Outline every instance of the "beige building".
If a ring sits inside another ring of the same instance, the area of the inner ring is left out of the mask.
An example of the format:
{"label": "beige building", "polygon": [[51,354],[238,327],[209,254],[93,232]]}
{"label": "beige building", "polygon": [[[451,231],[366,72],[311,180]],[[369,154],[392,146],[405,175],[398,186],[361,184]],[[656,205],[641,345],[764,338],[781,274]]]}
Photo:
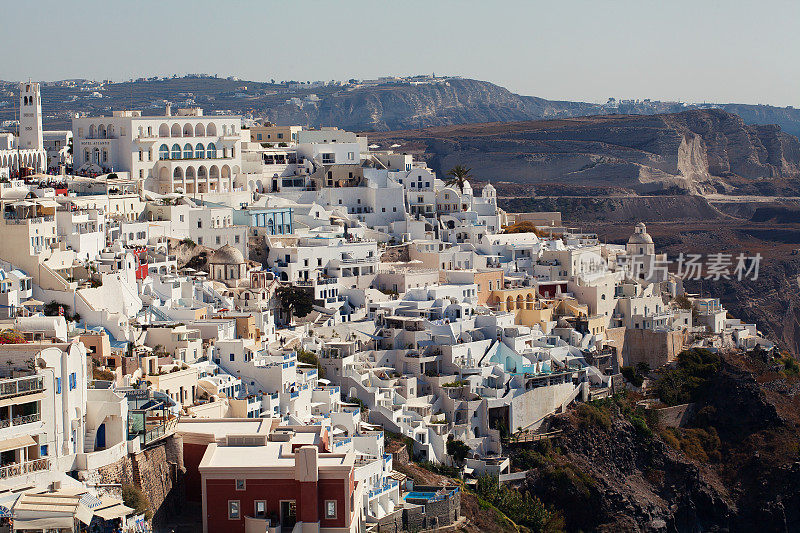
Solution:
{"label": "beige building", "polygon": [[298,139],[298,133],[303,130],[303,126],[278,126],[268,123],[267,124],[250,127],[250,138],[251,142],[266,143],[296,143]]}

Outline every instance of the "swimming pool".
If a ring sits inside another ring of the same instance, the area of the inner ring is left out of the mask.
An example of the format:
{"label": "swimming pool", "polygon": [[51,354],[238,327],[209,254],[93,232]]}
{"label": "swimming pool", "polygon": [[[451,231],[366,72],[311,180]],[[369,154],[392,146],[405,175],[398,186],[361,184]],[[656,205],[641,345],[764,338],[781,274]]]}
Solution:
{"label": "swimming pool", "polygon": [[412,491],[403,496],[404,499],[423,500],[429,500],[435,497],[436,493],[434,492],[426,492]]}

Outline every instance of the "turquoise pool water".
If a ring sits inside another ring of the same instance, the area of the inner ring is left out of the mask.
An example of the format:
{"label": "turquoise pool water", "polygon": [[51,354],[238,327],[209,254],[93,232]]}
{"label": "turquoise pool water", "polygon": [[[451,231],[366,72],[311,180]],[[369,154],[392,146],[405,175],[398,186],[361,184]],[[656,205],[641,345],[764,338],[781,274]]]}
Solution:
{"label": "turquoise pool water", "polygon": [[405,499],[428,500],[433,498],[436,493],[434,492],[423,492],[413,491],[408,493],[404,496],[404,500]]}

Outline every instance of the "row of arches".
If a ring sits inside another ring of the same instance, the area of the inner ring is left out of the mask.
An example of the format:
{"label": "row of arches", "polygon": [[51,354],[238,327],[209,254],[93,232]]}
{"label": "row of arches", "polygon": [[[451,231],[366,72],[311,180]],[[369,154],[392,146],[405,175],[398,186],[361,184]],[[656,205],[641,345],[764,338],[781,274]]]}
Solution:
{"label": "row of arches", "polygon": [[175,166],[170,173],[170,168],[162,167],[159,172],[159,178],[163,183],[172,180],[172,186],[167,188],[174,190],[175,187],[181,187],[186,194],[210,192],[225,192],[233,190],[233,176],[240,171],[238,165],[232,168],[228,165],[206,167],[205,165],[196,166],[190,165],[186,166]]}
{"label": "row of arches", "polygon": [[530,310],[534,309],[534,304],[535,298],[532,293],[528,293],[524,298],[522,294],[517,295],[516,300],[512,296],[508,296],[505,301],[506,309],[508,311],[525,309]]}
{"label": "row of arches", "polygon": [[217,159],[217,151],[215,143],[211,142],[206,146],[202,143],[198,143],[193,147],[190,143],[186,143],[182,148],[178,143],[174,143],[171,147],[166,144],[161,144],[159,151],[159,160],[178,159]]}
{"label": "row of arches", "polygon": [[[217,126],[213,122],[206,125],[202,123],[198,123],[194,125],[186,123],[182,126],[178,123],[173,123],[171,127],[166,123],[162,123],[159,127],[159,137],[193,137],[218,136]],[[232,125],[222,124],[222,135],[232,135],[236,134],[236,128]]]}
{"label": "row of arches", "polygon": [[4,168],[7,167],[13,172],[22,167],[33,168],[38,171],[43,169],[43,155],[40,153],[17,153],[17,151],[13,151],[13,152],[0,155],[0,167]]}
{"label": "row of arches", "polygon": [[89,127],[89,138],[116,138],[116,133],[115,126],[112,124],[105,125],[105,124],[96,125],[92,123]]}

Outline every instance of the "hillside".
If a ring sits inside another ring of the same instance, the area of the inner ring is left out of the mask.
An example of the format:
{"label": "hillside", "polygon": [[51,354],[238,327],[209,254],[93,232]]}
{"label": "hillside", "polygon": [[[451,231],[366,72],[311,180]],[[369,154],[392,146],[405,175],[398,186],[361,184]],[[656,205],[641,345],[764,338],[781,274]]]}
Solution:
{"label": "hillside", "polygon": [[641,397],[629,391],[612,399],[583,404],[552,421],[551,429],[563,431],[552,445],[512,444],[511,457],[517,468],[530,469],[522,489],[537,494],[542,501],[564,516],[568,531],[660,531],[681,532],[704,531],[796,531],[799,526],[800,465],[797,461],[797,363],[763,359],[760,354],[705,355],[700,365],[689,364],[650,375],[655,379],[668,376],[664,389],[655,386],[656,396],[667,397],[664,392],[683,394],[695,404],[686,424],[680,428],[666,427],[665,420],[635,403]]}
{"label": "hillside", "polygon": [[[461,78],[437,78],[433,84],[421,77],[378,84],[310,85],[305,84],[263,82],[214,77],[176,77],[167,79],[142,79],[135,81],[104,84],[75,80],[76,87],[47,83],[42,92],[46,128],[67,127],[74,113],[107,114],[116,109],[140,109],[151,115],[161,113],[167,100],[177,107],[197,105],[203,107],[208,113],[221,112],[268,118],[278,124],[298,124],[316,127],[333,125],[357,131],[382,131],[485,122],[502,122],[606,114],[654,114],[673,113],[693,108],[716,107],[738,114],[749,124],[776,124],[789,133],[800,136],[800,109],[740,104],[686,104],[645,100],[620,102],[614,107],[590,103],[551,100],[516,94],[490,82]],[[16,82],[0,81],[0,120],[14,119]]]}
{"label": "hillside", "polygon": [[[719,110],[693,110],[673,114],[651,115],[612,115],[507,123],[475,124],[373,134],[372,140],[381,144],[400,143],[405,150],[422,152],[434,169],[441,173],[458,164],[471,167],[475,176],[483,180],[504,181],[528,184],[567,183],[588,186],[619,187],[642,193],[674,188],[697,193],[732,192],[751,194],[778,189],[794,191],[800,176],[800,141],[777,127],[748,125],[738,116]],[[546,187],[537,187],[537,194],[548,194]]]}

